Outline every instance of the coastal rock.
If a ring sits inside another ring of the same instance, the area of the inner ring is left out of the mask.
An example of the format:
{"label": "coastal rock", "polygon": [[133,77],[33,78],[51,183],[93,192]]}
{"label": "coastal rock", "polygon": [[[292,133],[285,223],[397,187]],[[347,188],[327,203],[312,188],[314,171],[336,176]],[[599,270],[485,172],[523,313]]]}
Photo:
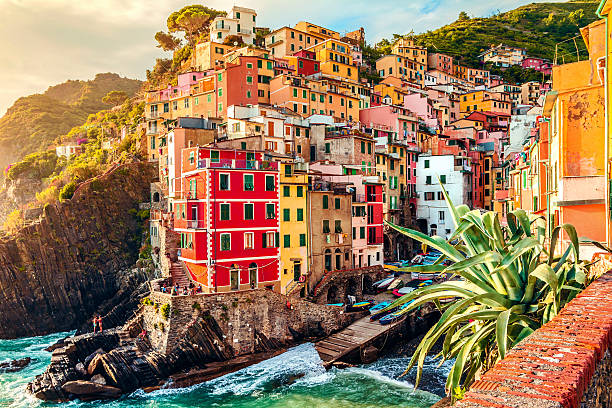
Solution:
{"label": "coastal rock", "polygon": [[104,399],[116,399],[122,395],[122,390],[112,386],[101,384],[95,382],[82,380],[77,380],[75,381],[69,381],[62,385],[62,390],[68,394],[72,394],[84,401]]}
{"label": "coastal rock", "polygon": [[100,348],[98,349],[86,357],[83,362],[84,366],[88,368],[90,363],[98,354],[103,354],[104,352],[105,351]]}
{"label": "coastal rock", "polygon": [[[131,266],[136,262],[141,242],[143,225],[136,213],[139,203],[149,201],[150,183],[157,177],[155,165],[143,161],[120,166],[114,170],[80,185],[70,200],[45,206],[40,220],[25,227],[15,234],[0,238],[0,286],[11,289],[1,291],[0,338],[13,338],[42,335],[54,332],[73,330],[90,321],[92,315],[104,305],[104,312],[116,317],[104,318],[104,328],[111,328],[122,321],[134,311],[134,299],[130,297],[131,291],[148,279],[146,271],[141,271],[130,279],[125,277],[132,274]],[[125,302],[129,298],[126,307],[111,313],[116,306]]]}
{"label": "coastal rock", "polygon": [[6,362],[0,362],[0,372],[8,373],[20,371],[29,365],[32,361],[30,357],[24,357],[26,358],[18,359]]}
{"label": "coastal rock", "polygon": [[81,375],[86,375],[87,373],[87,372],[83,363],[80,362],[75,365],[75,370]]}
{"label": "coastal rock", "polygon": [[98,374],[95,375],[91,377],[91,381],[97,384],[106,385],[106,381],[104,377],[102,375]]}

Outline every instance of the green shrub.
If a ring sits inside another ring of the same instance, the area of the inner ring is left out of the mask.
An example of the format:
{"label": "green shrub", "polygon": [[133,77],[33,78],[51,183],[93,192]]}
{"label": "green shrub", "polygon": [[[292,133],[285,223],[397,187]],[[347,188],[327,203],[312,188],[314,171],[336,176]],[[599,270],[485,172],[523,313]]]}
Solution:
{"label": "green shrub", "polygon": [[163,304],[160,309],[162,318],[166,320],[170,317],[171,308],[170,304],[166,304],[168,303],[164,304]]}
{"label": "green shrub", "polygon": [[71,181],[63,187],[60,192],[59,197],[62,201],[71,199],[73,197],[74,193],[75,192],[78,185],[75,181]]}

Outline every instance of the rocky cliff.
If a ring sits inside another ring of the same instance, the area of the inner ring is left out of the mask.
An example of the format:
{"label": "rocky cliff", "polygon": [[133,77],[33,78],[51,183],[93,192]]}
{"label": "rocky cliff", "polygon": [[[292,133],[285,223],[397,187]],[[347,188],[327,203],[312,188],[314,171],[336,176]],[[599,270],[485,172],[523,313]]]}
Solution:
{"label": "rocky cliff", "polygon": [[149,186],[156,173],[153,165],[146,163],[135,163],[119,167],[99,177],[82,184],[77,190],[71,200],[45,207],[40,221],[24,228],[14,235],[3,238],[0,243],[0,338],[13,338],[76,329],[88,320],[102,305],[106,312],[111,312],[115,306],[126,302],[130,295],[131,289],[136,287],[148,278],[147,274],[135,275],[130,273],[131,267],[137,259],[144,226],[136,215],[137,204],[149,200]]}

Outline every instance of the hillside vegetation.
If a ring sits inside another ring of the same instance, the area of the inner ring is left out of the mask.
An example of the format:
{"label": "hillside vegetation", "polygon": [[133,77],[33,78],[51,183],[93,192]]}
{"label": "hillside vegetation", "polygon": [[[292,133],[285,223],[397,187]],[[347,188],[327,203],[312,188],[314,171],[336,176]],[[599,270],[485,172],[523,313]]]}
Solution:
{"label": "hillside vegetation", "polygon": [[[561,54],[565,59],[565,63],[576,59],[576,47],[573,41],[565,41],[580,34],[579,29],[598,19],[595,13],[599,1],[571,1],[563,3],[534,3],[486,18],[471,18],[462,12],[457,21],[433,31],[429,31],[415,36],[416,43],[428,47],[431,52],[441,52],[451,54],[464,64],[475,67],[479,65],[478,55],[492,45],[501,43],[526,49],[528,55],[554,60],[555,54],[555,46],[559,44],[559,59],[562,63]],[[581,38],[577,38],[578,49],[586,56],[585,46]]]}
{"label": "hillside vegetation", "polygon": [[97,74],[94,79],[88,81],[72,80],[49,88],[45,93],[32,95],[20,98],[14,104],[0,120],[0,167],[3,168],[31,153],[46,150],[60,136],[67,134],[74,127],[82,124],[87,120],[88,115],[112,107],[101,100],[108,92],[116,90],[125,92],[130,97],[135,95],[142,85],[141,81],[121,77],[112,73]]}

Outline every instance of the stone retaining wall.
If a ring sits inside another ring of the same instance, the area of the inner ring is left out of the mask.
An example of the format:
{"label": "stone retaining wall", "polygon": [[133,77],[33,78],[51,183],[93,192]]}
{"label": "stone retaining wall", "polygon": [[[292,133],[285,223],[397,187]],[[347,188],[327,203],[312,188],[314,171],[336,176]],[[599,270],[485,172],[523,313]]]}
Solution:
{"label": "stone retaining wall", "polygon": [[[153,347],[164,353],[170,352],[180,340],[187,329],[201,313],[208,313],[217,322],[225,336],[225,341],[233,347],[235,356],[258,352],[269,347],[259,347],[263,341],[279,346],[289,345],[302,338],[323,336],[347,326],[362,315],[361,313],[342,313],[336,308],[315,304],[291,297],[291,311],[287,306],[288,297],[269,290],[259,289],[217,294],[201,294],[185,296],[173,296],[159,292],[152,292],[148,298],[159,307],[150,305],[143,308],[143,321]],[[161,309],[163,304],[169,304],[171,309],[170,316],[167,320],[162,317]]]}
{"label": "stone retaining wall", "polygon": [[461,408],[493,407],[498,408],[575,408],[579,407],[600,408],[612,407],[612,359],[610,354],[612,345],[612,272],[608,272],[599,278],[567,305],[555,318],[528,337],[511,350],[505,359],[499,362],[480,379],[473,384],[462,400],[454,405]]}

